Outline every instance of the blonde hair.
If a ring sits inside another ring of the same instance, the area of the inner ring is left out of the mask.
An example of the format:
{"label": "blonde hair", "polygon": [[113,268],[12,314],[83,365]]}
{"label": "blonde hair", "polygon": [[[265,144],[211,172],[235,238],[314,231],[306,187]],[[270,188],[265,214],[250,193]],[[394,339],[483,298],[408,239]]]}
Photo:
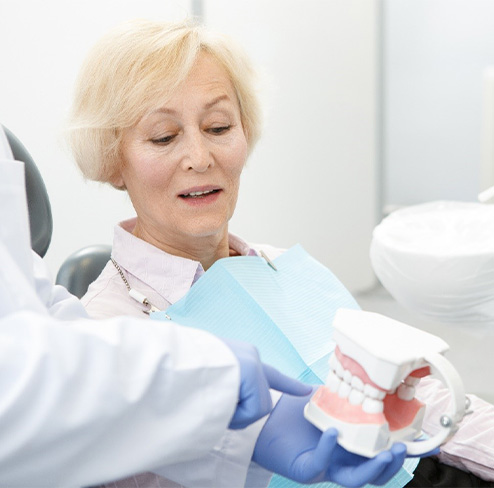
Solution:
{"label": "blonde hair", "polygon": [[172,95],[174,91],[187,76],[201,51],[213,56],[226,71],[231,81],[239,102],[242,125],[245,132],[250,153],[260,136],[261,126],[260,106],[255,87],[255,73],[246,55],[231,39],[208,31],[203,27],[189,21],[174,23],[144,20],[137,20],[122,24],[100,39],[88,54],[76,82],[73,101],[67,125],[67,141],[77,164],[86,178],[112,184],[119,172],[121,138],[123,129],[134,126],[157,99]]}

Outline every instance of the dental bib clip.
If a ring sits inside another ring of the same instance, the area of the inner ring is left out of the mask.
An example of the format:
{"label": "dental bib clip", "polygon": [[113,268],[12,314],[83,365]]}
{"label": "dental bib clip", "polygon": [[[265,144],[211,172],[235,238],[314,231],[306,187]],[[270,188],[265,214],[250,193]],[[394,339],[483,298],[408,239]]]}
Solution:
{"label": "dental bib clip", "polygon": [[[329,361],[330,369],[326,384],[318,389],[305,408],[305,418],[322,431],[335,427],[339,432],[338,443],[348,451],[370,458],[387,449],[395,442],[405,443],[408,455],[422,455],[438,447],[449,439],[457,429],[457,423],[462,420],[469,406],[462,381],[456,370],[443,355],[450,348],[441,338],[376,313],[358,310],[338,309],[333,323],[336,348]],[[425,440],[416,440],[423,436],[422,427],[426,406],[415,397],[415,388],[421,378],[433,373],[445,384],[451,395],[448,411],[441,416],[438,422],[438,431]]]}

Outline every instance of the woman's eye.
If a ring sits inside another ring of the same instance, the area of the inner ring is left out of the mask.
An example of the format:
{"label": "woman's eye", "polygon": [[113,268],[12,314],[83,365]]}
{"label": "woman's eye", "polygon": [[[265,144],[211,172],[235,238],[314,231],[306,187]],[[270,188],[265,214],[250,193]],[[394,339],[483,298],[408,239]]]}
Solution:
{"label": "woman's eye", "polygon": [[228,131],[231,127],[229,124],[228,126],[216,127],[210,128],[209,131],[210,133],[215,134],[222,134]]}
{"label": "woman's eye", "polygon": [[165,145],[171,142],[175,137],[175,135],[168,135],[170,136],[165,136],[160,138],[152,139],[151,140],[152,143],[156,144]]}

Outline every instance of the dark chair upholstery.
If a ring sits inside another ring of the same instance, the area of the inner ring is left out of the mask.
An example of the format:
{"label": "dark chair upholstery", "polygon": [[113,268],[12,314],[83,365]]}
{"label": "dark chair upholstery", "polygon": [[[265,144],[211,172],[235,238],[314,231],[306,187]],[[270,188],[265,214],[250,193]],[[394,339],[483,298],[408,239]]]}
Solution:
{"label": "dark chair upholstery", "polygon": [[56,279],[56,283],[65,287],[71,293],[79,298],[85,294],[90,283],[96,279],[103,269],[109,260],[111,255],[111,245],[92,245],[78,250],[67,258],[59,269]]}
{"label": "dark chair upholstery", "polygon": [[[25,166],[26,193],[27,195],[32,249],[38,254],[43,257],[46,253],[50,244],[53,230],[53,222],[50,203],[45,185],[40,173],[31,155],[17,137],[7,128],[3,126],[5,133],[15,159],[24,162]],[[96,279],[110,258],[111,246],[107,245],[94,245],[82,249],[69,256],[62,265],[57,275],[56,282],[64,286],[73,294],[80,298],[85,294],[90,283]]]}
{"label": "dark chair upholstery", "polygon": [[30,222],[31,242],[32,249],[38,254],[43,257],[46,253],[50,244],[53,230],[53,223],[50,203],[45,185],[38,169],[33,159],[27,150],[17,137],[7,128],[3,126],[8,141],[15,159],[24,162],[25,166],[26,194],[27,192],[29,218]]}

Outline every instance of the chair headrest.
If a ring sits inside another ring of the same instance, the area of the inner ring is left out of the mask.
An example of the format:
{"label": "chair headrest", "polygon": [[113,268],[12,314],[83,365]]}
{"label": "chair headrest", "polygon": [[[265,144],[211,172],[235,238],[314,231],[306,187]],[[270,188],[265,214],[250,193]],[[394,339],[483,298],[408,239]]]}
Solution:
{"label": "chair headrest", "polygon": [[40,173],[33,159],[27,150],[17,137],[8,129],[3,126],[4,131],[6,135],[12,151],[14,159],[25,163],[25,170],[26,192],[27,195],[32,249],[41,256],[44,256],[50,244],[53,230],[53,223],[50,203],[46,188]]}

